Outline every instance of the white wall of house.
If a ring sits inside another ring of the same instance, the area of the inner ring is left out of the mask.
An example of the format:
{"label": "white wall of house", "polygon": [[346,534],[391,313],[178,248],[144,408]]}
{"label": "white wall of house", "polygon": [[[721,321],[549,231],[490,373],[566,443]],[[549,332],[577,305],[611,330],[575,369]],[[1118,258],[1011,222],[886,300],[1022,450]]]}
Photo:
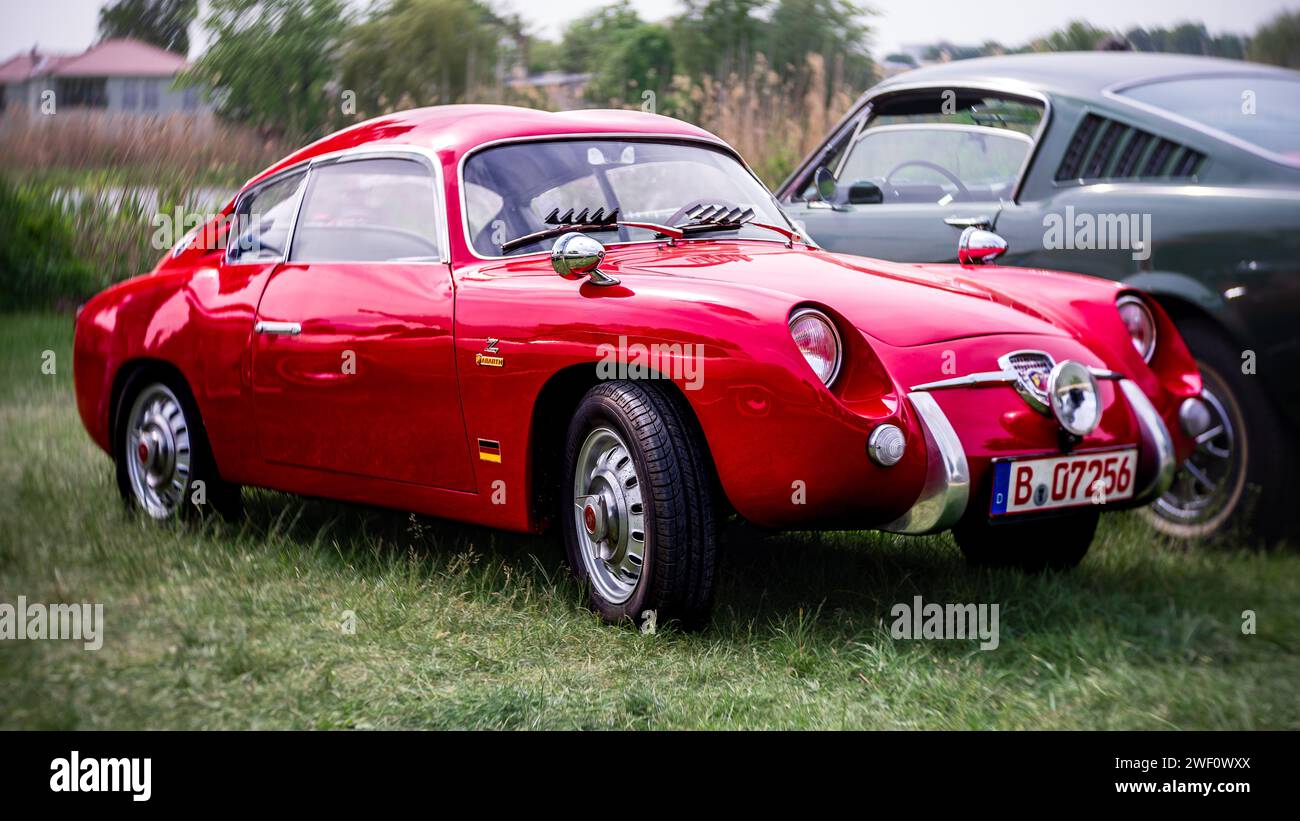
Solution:
{"label": "white wall of house", "polygon": [[[111,77],[106,80],[107,106],[103,110],[113,113],[128,113],[165,116],[182,113],[207,113],[212,107],[203,100],[198,88],[173,88],[173,78],[143,77]],[[41,93],[48,89],[58,90],[58,80],[51,77],[42,77],[19,83],[6,84],[4,94],[6,110],[11,111],[24,108],[33,113],[40,112]],[[63,103],[56,97],[56,105]]]}
{"label": "white wall of house", "polygon": [[114,77],[107,80],[108,111],[166,115],[177,113],[196,113],[207,109],[197,88],[173,88],[173,78],[132,78]]}

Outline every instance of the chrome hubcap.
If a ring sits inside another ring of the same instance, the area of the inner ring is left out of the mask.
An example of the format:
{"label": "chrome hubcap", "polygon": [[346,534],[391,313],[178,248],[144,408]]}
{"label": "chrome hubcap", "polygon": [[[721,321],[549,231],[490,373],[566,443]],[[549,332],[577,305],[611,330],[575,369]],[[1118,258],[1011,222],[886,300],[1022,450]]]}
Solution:
{"label": "chrome hubcap", "polygon": [[597,428],[588,435],[578,454],[573,489],[575,522],[580,551],[587,573],[598,593],[609,602],[620,605],[631,597],[641,576],[646,544],[642,484],[630,451],[617,433],[607,428]]}
{"label": "chrome hubcap", "polygon": [[1213,389],[1207,383],[1201,395],[1210,416],[1210,426],[1196,438],[1196,448],[1179,470],[1170,489],[1151,505],[1150,511],[1157,517],[1156,525],[1168,524],[1181,535],[1205,535],[1217,528],[1231,513],[1240,497],[1244,482],[1246,444],[1233,412],[1232,398],[1223,391]]}
{"label": "chrome hubcap", "polygon": [[170,517],[180,506],[190,479],[191,459],[189,428],[179,401],[173,392],[163,384],[154,384],[142,391],[133,404],[127,422],[125,451],[131,487],[136,499],[151,517],[160,519]]}

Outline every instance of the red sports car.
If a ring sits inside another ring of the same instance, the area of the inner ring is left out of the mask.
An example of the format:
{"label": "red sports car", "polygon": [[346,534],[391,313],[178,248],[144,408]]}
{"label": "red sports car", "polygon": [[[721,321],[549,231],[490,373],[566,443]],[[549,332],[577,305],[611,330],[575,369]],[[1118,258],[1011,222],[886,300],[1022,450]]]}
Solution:
{"label": "red sports car", "polygon": [[[248,183],[219,216],[177,245],[152,272],[108,289],[82,307],[75,332],[75,376],[80,414],[93,439],[113,457],[123,497],[159,520],[196,508],[237,511],[241,484],[361,502],[520,531],[539,531],[559,519],[571,566],[589,585],[591,605],[609,621],[656,615],[690,625],[705,620],[715,585],[719,518],[734,513],[763,527],[789,529],[875,528],[914,535],[951,529],[970,561],[1033,568],[1074,566],[1087,552],[1100,511],[1141,505],[1161,493],[1207,420],[1195,363],[1160,306],[1114,283],[1075,275],[983,267],[976,279],[960,265],[904,265],[824,252],[800,235],[735,151],[706,131],[665,117],[622,111],[551,113],[494,106],[451,106],[383,116],[332,135],[289,156]],[[1134,299],[1150,322],[1126,322],[1120,308]],[[977,265],[982,236],[971,228],[966,264]],[[1139,352],[1154,336],[1150,365]]]}

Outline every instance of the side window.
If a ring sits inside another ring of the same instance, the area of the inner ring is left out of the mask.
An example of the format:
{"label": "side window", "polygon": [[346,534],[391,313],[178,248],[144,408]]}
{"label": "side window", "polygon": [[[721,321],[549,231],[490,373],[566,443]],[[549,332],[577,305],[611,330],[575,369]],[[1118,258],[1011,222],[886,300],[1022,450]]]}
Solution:
{"label": "side window", "polygon": [[294,261],[345,262],[428,261],[441,259],[441,238],[438,231],[435,179],[426,165],[414,160],[384,158],[346,161],[316,167],[312,171],[295,231],[290,259]]}
{"label": "side window", "polygon": [[997,201],[1011,197],[1045,111],[1041,102],[972,90],[938,88],[904,92],[874,101],[875,108],[867,122],[844,152],[838,148],[827,167],[836,173],[837,201],[855,203],[939,204]]}
{"label": "side window", "polygon": [[277,261],[283,257],[297,201],[297,193],[305,177],[305,172],[297,172],[256,189],[242,196],[235,211],[227,249],[227,258],[229,263],[243,263],[267,261]]}
{"label": "side window", "polygon": [[901,124],[866,129],[851,149],[840,175],[840,181],[848,185],[868,181],[881,189],[885,203],[935,203],[993,201],[1010,197],[1020,168],[1032,145],[1031,140],[1022,134],[979,126]]}

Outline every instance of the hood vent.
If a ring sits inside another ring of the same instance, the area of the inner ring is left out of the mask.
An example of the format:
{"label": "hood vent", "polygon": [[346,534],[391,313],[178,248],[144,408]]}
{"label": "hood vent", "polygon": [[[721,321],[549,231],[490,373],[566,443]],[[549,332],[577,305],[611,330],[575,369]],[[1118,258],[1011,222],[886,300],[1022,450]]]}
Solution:
{"label": "hood vent", "polygon": [[1076,130],[1055,175],[1056,181],[1092,182],[1125,179],[1188,179],[1196,175],[1205,159],[1205,155],[1188,147],[1115,120],[1089,113]]}

